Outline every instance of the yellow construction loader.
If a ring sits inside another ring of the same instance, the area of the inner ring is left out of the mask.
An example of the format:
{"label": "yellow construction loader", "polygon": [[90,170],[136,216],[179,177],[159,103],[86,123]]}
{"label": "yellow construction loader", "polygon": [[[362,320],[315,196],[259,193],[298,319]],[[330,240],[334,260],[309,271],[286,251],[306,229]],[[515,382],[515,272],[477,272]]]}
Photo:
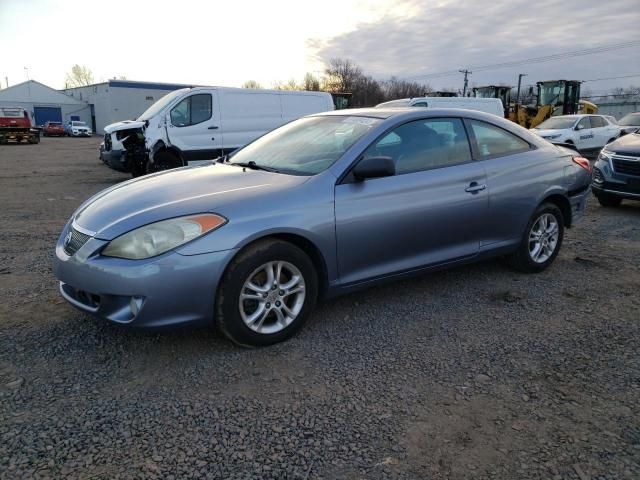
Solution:
{"label": "yellow construction loader", "polygon": [[553,116],[579,114],[577,113],[592,114],[598,111],[597,105],[584,100],[580,100],[580,81],[572,80],[537,81],[537,96],[536,105],[523,105],[515,103],[510,110],[508,118],[526,128],[533,128]]}
{"label": "yellow construction loader", "polygon": [[580,81],[572,80],[537,81],[537,97],[536,105],[524,105],[511,101],[511,93],[512,87],[491,85],[472,89],[475,97],[484,98],[500,98],[505,108],[505,117],[517,123],[526,128],[533,128],[552,116],[582,113],[589,114],[597,113],[598,107],[593,103],[580,99]]}

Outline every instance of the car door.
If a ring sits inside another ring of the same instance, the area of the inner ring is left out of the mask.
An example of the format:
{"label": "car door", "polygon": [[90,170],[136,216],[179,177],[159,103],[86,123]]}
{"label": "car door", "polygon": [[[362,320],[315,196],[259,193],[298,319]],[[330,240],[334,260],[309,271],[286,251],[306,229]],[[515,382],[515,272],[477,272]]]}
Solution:
{"label": "car door", "polygon": [[222,133],[220,127],[220,111],[214,90],[213,91],[199,92],[187,96],[169,110],[167,122],[169,143],[181,150],[182,154],[186,161],[213,159],[220,155],[222,147]]}
{"label": "car door", "polygon": [[472,160],[467,136],[461,118],[441,118],[412,121],[399,126],[378,139],[362,154],[361,158],[372,156],[388,156],[394,159],[397,171],[394,176],[356,181],[350,173],[335,187],[335,212],[338,266],[341,283],[347,284],[473,256],[478,254],[481,228],[487,214],[488,202],[485,175],[482,165]]}
{"label": "car door", "polygon": [[580,119],[575,128],[576,130],[575,143],[576,147],[580,150],[586,150],[594,148],[597,146],[598,140],[596,139],[594,129],[593,129],[590,116],[587,116]]}
{"label": "car door", "polygon": [[545,153],[541,154],[534,146],[513,132],[488,122],[470,119],[465,121],[477,162],[483,165],[486,175],[487,188],[489,192],[489,207],[490,213],[483,224],[481,249],[499,248],[510,245],[521,240],[523,232],[540,197],[548,187],[550,178],[556,178],[558,174],[558,160]]}

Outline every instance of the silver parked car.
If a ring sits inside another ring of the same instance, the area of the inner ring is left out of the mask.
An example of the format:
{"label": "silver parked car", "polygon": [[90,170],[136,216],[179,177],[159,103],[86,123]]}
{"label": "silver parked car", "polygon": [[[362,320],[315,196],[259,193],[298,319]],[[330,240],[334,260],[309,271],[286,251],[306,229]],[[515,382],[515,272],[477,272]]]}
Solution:
{"label": "silver parked car", "polygon": [[231,339],[241,345],[265,345],[285,340],[300,328],[320,296],[332,296],[387,280],[486,258],[507,255],[519,270],[538,273],[550,265],[561,247],[564,231],[582,215],[590,190],[590,164],[574,152],[553,145],[509,121],[480,112],[457,109],[374,109],[335,111],[308,116],[274,130],[229,156],[209,165],[179,169],[125,182],[100,192],[81,205],[64,228],[56,247],[54,270],[64,298],[79,309],[116,323],[147,328],[213,322]]}

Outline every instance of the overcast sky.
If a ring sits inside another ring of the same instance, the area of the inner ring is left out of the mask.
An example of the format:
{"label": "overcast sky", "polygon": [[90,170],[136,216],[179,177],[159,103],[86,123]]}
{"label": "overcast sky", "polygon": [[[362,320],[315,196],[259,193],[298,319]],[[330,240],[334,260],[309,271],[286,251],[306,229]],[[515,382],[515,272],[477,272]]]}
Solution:
{"label": "overcast sky", "polygon": [[[76,63],[90,67],[97,81],[123,75],[133,80],[236,86],[251,78],[268,87],[278,80],[301,79],[306,71],[320,72],[328,58],[349,58],[361,66],[364,71],[380,79],[395,76],[423,81],[435,88],[462,88],[462,74],[443,77],[418,77],[440,72],[486,65],[632,41],[640,41],[640,11],[638,0],[481,0],[469,1],[447,0],[325,0],[321,2],[289,1],[156,1],[112,0],[106,1],[0,0],[0,76],[9,78],[9,85],[25,81],[27,76],[58,89],[63,87],[65,73]],[[525,84],[539,80],[565,78],[586,80],[631,75],[635,77],[586,83],[583,88],[597,93],[615,86],[640,85],[640,46],[598,54],[473,73],[470,84],[506,83],[515,85],[518,73],[527,73]]]}

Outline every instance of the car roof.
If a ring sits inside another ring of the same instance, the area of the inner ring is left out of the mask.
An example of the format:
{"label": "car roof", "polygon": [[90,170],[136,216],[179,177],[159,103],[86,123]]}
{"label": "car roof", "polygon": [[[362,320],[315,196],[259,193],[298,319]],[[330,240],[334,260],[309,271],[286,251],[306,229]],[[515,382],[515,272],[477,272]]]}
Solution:
{"label": "car roof", "polygon": [[409,118],[416,117],[439,117],[446,116],[489,119],[492,121],[503,118],[476,110],[460,108],[418,108],[410,106],[394,107],[389,107],[380,107],[358,108],[338,110],[317,113],[309,116],[358,116],[385,119],[396,117],[405,117]]}

